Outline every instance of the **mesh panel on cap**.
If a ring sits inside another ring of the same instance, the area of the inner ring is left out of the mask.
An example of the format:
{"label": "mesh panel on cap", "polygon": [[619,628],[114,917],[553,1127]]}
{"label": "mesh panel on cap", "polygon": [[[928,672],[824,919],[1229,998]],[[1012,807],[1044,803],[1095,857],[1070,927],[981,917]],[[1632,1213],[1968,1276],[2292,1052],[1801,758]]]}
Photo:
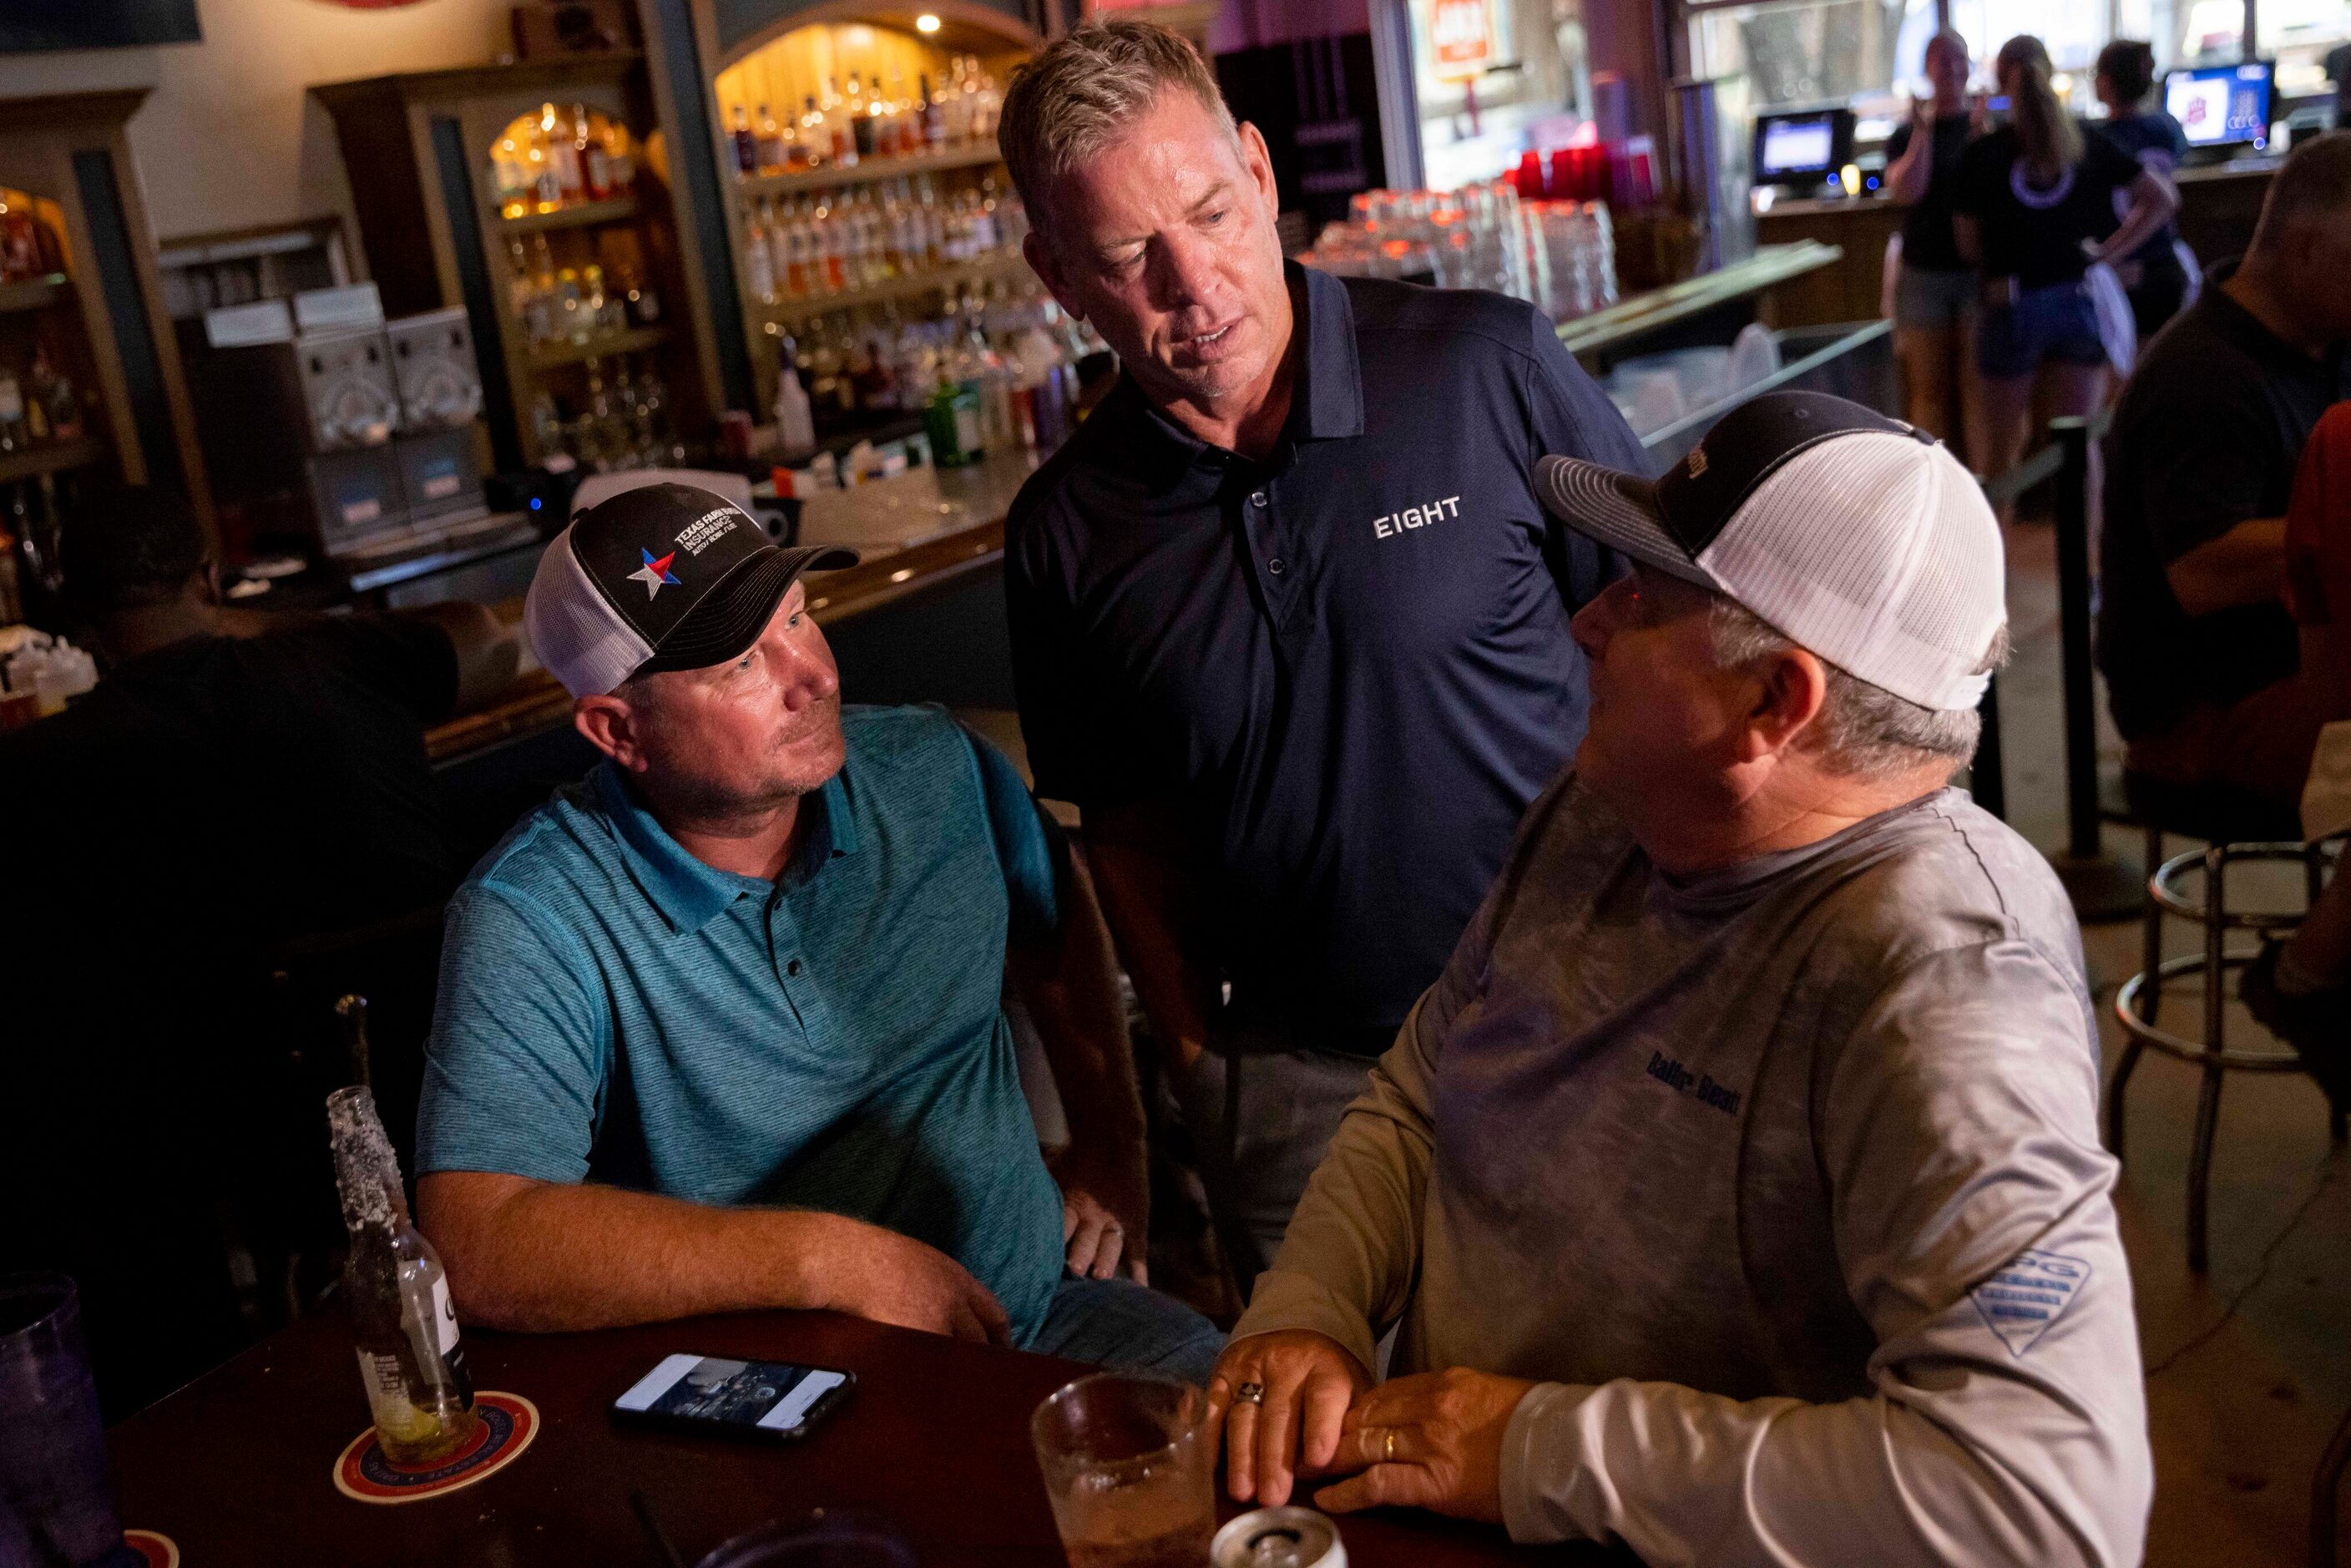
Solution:
{"label": "mesh panel on cap", "polygon": [[571,547],[569,528],[543,551],[525,602],[525,632],[536,657],[574,697],[608,693],[628,677],[652,653],[649,643],[624,622],[586,574]]}
{"label": "mesh panel on cap", "polygon": [[1972,483],[1947,453],[1904,434],[1865,434],[1835,438],[1799,455],[1759,487],[1700,560],[1738,601],[1787,636],[1855,676],[1929,708],[1972,707],[1982,684],[1970,675],[2002,614],[1999,535],[1976,525],[1990,516]]}
{"label": "mesh panel on cap", "polygon": [[1924,554],[1914,587],[1896,606],[1897,622],[1911,640],[1957,654],[1969,671],[1980,664],[2004,621],[2004,550],[1996,518],[1975,480],[1947,449],[1935,449],[1933,522],[1937,543]]}

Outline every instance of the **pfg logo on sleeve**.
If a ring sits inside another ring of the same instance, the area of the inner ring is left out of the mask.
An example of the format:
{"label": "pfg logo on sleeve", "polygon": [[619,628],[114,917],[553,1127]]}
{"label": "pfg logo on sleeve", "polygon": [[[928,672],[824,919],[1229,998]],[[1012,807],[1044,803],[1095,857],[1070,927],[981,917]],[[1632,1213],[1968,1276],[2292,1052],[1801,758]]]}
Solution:
{"label": "pfg logo on sleeve", "polygon": [[2092,1270],[2085,1260],[2027,1249],[1971,1291],[1971,1299],[1989,1327],[2006,1343],[2013,1354],[2021,1356],[2064,1314],[2087,1282]]}

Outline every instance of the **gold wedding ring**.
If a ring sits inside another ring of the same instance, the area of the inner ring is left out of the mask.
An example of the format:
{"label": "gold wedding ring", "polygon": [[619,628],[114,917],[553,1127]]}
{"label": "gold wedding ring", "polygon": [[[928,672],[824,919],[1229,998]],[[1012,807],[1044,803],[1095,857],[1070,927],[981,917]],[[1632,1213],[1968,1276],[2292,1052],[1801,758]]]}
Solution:
{"label": "gold wedding ring", "polygon": [[1391,1463],[1395,1462],[1396,1436],[1395,1428],[1384,1429],[1383,1448],[1383,1462]]}

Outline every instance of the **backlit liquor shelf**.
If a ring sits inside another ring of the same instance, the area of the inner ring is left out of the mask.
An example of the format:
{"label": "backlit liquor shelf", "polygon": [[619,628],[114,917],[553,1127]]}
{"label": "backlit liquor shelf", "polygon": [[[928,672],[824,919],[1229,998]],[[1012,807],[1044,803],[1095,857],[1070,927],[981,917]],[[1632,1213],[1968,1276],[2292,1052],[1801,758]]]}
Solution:
{"label": "backlit liquor shelf", "polygon": [[738,176],[737,189],[743,195],[754,198],[827,190],[851,184],[875,183],[992,166],[1001,162],[992,141],[914,154],[885,158],[878,156],[843,166],[822,166],[775,173],[751,173]]}
{"label": "backlit liquor shelf", "polygon": [[392,317],[463,305],[473,322],[493,469],[516,470],[566,455],[594,465],[674,463],[712,436],[721,395],[689,323],[704,311],[687,282],[695,267],[665,179],[644,151],[662,125],[641,54],[615,49],[450,71],[414,73],[313,88],[336,126],[372,275]]}

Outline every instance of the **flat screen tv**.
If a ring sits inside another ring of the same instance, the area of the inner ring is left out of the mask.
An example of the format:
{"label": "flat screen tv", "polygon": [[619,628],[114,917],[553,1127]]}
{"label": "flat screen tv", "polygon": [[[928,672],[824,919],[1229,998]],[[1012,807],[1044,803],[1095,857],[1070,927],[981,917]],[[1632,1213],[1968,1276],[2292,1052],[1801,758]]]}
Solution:
{"label": "flat screen tv", "polygon": [[112,47],[200,42],[202,38],[196,0],[0,0],[0,53]]}

